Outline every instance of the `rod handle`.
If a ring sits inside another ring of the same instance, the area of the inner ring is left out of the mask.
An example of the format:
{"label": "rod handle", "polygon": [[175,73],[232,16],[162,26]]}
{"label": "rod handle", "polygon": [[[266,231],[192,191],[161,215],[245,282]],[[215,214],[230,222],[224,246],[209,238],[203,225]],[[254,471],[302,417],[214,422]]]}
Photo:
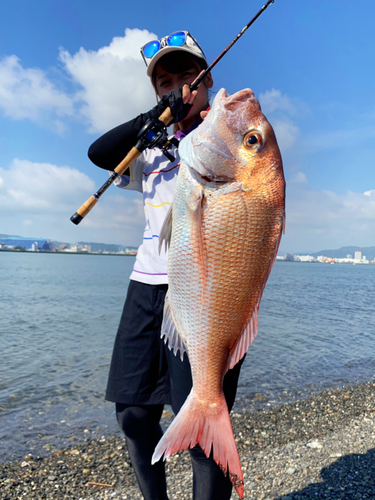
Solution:
{"label": "rod handle", "polygon": [[173,118],[172,113],[170,108],[168,106],[159,117],[158,119],[162,122],[167,126],[173,121]]}
{"label": "rod handle", "polygon": [[120,175],[123,175],[124,173],[134,160],[140,156],[141,152],[135,147],[133,147],[126,156],[117,166],[114,170]]}
{"label": "rod handle", "polygon": [[74,224],[78,225],[82,220],[90,211],[96,204],[99,200],[93,196],[91,196],[77,211],[70,219]]}

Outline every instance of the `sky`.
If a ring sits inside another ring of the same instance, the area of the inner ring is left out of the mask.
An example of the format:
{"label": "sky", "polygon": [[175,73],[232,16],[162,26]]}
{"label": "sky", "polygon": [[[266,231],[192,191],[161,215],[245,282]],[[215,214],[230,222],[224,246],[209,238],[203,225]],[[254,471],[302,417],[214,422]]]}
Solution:
{"label": "sky", "polygon": [[[188,29],[202,46],[209,62],[214,60],[258,11],[265,1],[209,0],[197,3],[112,0],[101,2],[94,0],[2,0],[0,6],[0,233],[70,242],[86,241],[136,246],[142,242],[144,219],[141,194],[128,192],[111,186],[93,209],[77,227],[69,218],[108,178],[107,172],[93,165],[87,157],[88,147],[103,133],[153,107],[157,103],[138,49],[146,42],[182,29]],[[374,0],[275,0],[213,69],[214,93],[224,87],[229,94],[250,86],[260,102],[264,113],[274,128],[282,154],[286,181],[286,230],[278,253],[309,253],[352,245],[360,247],[375,246],[375,67]]]}

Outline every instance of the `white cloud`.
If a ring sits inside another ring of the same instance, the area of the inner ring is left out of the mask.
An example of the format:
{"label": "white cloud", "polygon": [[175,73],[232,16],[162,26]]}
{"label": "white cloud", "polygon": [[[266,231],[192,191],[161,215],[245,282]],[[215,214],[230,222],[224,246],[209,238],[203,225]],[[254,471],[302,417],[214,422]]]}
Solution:
{"label": "white cloud", "polygon": [[24,68],[21,63],[18,57],[12,55],[4,58],[0,62],[0,108],[2,108],[6,116],[16,120],[24,119],[28,119],[39,122],[47,115],[59,116],[60,117],[73,115],[73,101],[71,97],[65,93],[60,91],[48,78],[47,74],[38,68]]}
{"label": "white cloud", "polygon": [[288,183],[301,184],[306,184],[308,181],[306,175],[302,172],[297,172],[292,178],[287,181]]}
{"label": "white cloud", "polygon": [[125,37],[115,37],[109,45],[101,48],[97,51],[89,51],[82,48],[75,54],[71,55],[68,51],[60,49],[60,58],[73,81],[80,87],[77,97],[80,101],[80,111],[82,115],[89,124],[91,132],[103,132],[136,116],[140,113],[148,110],[156,104],[156,99],[146,72],[145,65],[140,53],[140,47],[150,40],[157,38],[156,35],[145,30],[133,29],[125,29]]}
{"label": "white cloud", "polygon": [[0,168],[0,175],[3,181],[3,187],[0,199],[0,206],[3,214],[17,212],[38,214],[44,210],[51,212],[58,212],[76,199],[77,195],[94,191],[95,187],[94,182],[82,172],[67,166],[58,166],[47,163],[36,163],[26,160],[22,160],[15,158],[7,170]]}
{"label": "white cloud", "polygon": [[[2,215],[0,232],[8,234],[19,234],[32,237],[45,237],[61,241],[73,242],[80,241],[93,241],[137,246],[141,243],[144,224],[144,212],[141,193],[124,192],[113,186],[106,192],[93,209],[77,227],[69,219],[76,211],[96,190],[93,180],[81,172],[68,166],[60,166],[44,163],[36,163],[26,160],[14,159],[8,170],[0,168],[0,210]],[[347,245],[371,246],[375,240],[375,189],[368,190],[363,193],[348,191],[342,195],[329,191],[314,191],[309,188],[306,177],[302,172],[298,172],[287,184],[286,233],[282,239],[280,252],[311,252],[329,248],[336,248]]]}
{"label": "white cloud", "polygon": [[59,90],[43,70],[36,68],[24,68],[16,55],[5,57],[0,63],[0,105],[6,116],[16,120],[29,119],[40,124],[46,122],[62,135],[66,128],[66,116],[83,121],[87,124],[90,132],[101,133],[136,116],[140,113],[147,111],[156,104],[156,98],[146,72],[146,68],[140,53],[140,47],[158,36],[146,30],[126,29],[123,37],[115,37],[108,46],[103,47],[96,51],[81,48],[74,55],[61,48],[58,56],[74,90]]}
{"label": "white cloud", "polygon": [[69,219],[77,210],[96,190],[94,181],[83,173],[68,166],[61,166],[45,163],[36,163],[26,160],[14,159],[8,169],[0,168],[0,187],[1,233],[34,237],[41,236],[52,239],[69,242],[82,241],[92,241],[133,245],[141,244],[144,224],[144,213],[141,193],[123,192],[113,186],[99,201],[93,209],[77,227]]}
{"label": "white cloud", "polygon": [[297,110],[296,106],[293,104],[291,99],[285,94],[283,95],[280,90],[272,89],[260,94],[259,100],[262,108],[262,111],[266,114],[275,112],[276,110],[280,110],[292,115],[296,114]]}
{"label": "white cloud", "polygon": [[278,143],[280,149],[282,154],[286,151],[292,148],[292,147],[300,136],[300,132],[299,128],[286,118],[284,120],[280,119],[271,119],[270,121],[275,132]]}
{"label": "white cloud", "polygon": [[[97,204],[90,214],[84,218],[80,225],[83,229],[98,230],[102,235],[104,230],[109,236],[109,242],[119,241],[119,237],[123,240],[129,232],[137,235],[137,243],[140,244],[145,223],[143,201],[141,195],[134,193],[126,192],[113,186],[112,194],[104,195]],[[120,234],[116,237],[116,232]]]}
{"label": "white cloud", "polygon": [[[313,252],[328,248],[337,248],[347,245],[372,246],[375,240],[375,189],[364,193],[357,193],[349,191],[343,194],[338,194],[331,191],[314,191],[310,189],[303,189],[301,184],[288,183],[287,187],[286,226],[286,233],[282,240],[281,248],[294,252],[307,251]],[[367,193],[374,193],[370,197]]]}
{"label": "white cloud", "polygon": [[293,100],[288,96],[279,90],[273,89],[260,94],[259,99],[263,113],[266,115],[274,129],[281,152],[283,154],[292,147],[300,136],[300,131],[291,118],[296,115],[298,111],[307,109],[306,105],[296,100]]}

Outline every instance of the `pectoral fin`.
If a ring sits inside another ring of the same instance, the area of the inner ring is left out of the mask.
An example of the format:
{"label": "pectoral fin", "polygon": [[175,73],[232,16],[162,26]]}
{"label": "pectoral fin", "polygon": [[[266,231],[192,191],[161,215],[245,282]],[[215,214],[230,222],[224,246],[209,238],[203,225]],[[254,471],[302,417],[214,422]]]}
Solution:
{"label": "pectoral fin", "polygon": [[173,204],[172,204],[169,209],[162,226],[159,237],[159,249],[158,247],[159,253],[159,255],[162,247],[163,241],[165,242],[165,251],[169,247],[171,239],[172,229],[172,212]]}
{"label": "pectoral fin", "polygon": [[206,260],[204,248],[202,228],[202,207],[204,200],[204,193],[202,189],[199,193],[199,197],[197,197],[195,209],[193,213],[192,220],[192,237],[195,236],[196,245],[196,249],[199,259],[199,266],[201,275],[205,277],[206,275]]}

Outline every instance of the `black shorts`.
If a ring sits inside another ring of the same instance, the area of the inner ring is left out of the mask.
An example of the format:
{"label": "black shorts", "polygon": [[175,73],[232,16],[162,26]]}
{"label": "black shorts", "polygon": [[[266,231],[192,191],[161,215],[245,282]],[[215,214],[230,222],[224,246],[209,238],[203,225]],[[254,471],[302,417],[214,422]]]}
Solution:
{"label": "black shorts", "polygon": [[150,285],[130,280],[126,299],[114,346],[105,398],[109,401],[126,404],[171,404],[168,366],[163,341],[160,337],[160,333],[165,295],[167,291],[168,285]]}
{"label": "black shorts", "polygon": [[[150,285],[130,280],[126,299],[114,346],[106,393],[106,400],[127,405],[132,404],[139,405],[170,404],[176,414],[189,394],[192,384],[190,364],[186,354],[182,362],[178,351],[177,357],[168,348],[160,337],[160,332],[163,315],[164,299],[169,285]],[[238,379],[244,357],[234,368],[228,371],[224,378],[223,386],[229,410],[231,409],[236,395]]]}

